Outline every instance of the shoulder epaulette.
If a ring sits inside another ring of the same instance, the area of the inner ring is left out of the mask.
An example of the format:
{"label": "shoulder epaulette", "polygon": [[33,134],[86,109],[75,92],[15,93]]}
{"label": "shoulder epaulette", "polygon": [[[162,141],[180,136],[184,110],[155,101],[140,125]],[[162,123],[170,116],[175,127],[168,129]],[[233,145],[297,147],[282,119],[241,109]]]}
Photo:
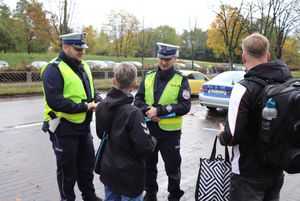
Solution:
{"label": "shoulder epaulette", "polygon": [[53,67],[54,66],[58,66],[58,65],[61,60],[61,58],[57,57],[59,58],[54,59],[56,60],[52,62]]}
{"label": "shoulder epaulette", "polygon": [[151,70],[147,72],[146,71],[146,75],[153,73],[157,71],[157,69],[152,69],[154,70]]}
{"label": "shoulder epaulette", "polygon": [[181,72],[177,70],[175,72],[180,75],[183,76],[187,76],[185,75]]}

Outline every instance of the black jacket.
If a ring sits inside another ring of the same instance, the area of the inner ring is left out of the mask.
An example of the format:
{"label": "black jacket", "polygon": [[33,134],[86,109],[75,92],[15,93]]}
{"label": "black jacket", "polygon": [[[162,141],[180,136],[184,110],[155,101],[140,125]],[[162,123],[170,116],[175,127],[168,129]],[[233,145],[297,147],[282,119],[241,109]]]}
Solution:
{"label": "black jacket", "polygon": [[108,93],[103,103],[96,109],[96,129],[98,137],[101,139],[103,135],[104,131],[111,131],[108,135],[108,141],[105,147],[101,162],[100,177],[101,182],[116,192],[129,197],[136,197],[143,192],[145,180],[145,157],[150,154],[154,148],[155,144],[152,140],[142,114],[139,109],[132,105],[133,99],[132,95],[123,92],[113,87]]}
{"label": "black jacket", "polygon": [[[258,176],[263,175],[274,175],[281,174],[281,172],[275,172],[261,162],[257,154],[256,143],[258,132],[258,116],[260,111],[258,103],[258,98],[264,87],[257,83],[248,79],[244,79],[238,84],[234,86],[231,96],[225,128],[225,132],[222,133],[220,137],[220,143],[233,146],[232,153],[233,153],[232,160],[232,169],[233,173],[245,176],[248,175],[254,175]],[[260,77],[266,79],[271,79],[279,82],[283,82],[292,76],[286,64],[279,60],[261,64],[251,69],[245,74],[245,78],[248,78],[252,76]]]}
{"label": "black jacket", "polygon": [[[154,85],[154,102],[153,106],[157,108],[157,116],[166,115],[170,113],[175,112],[178,116],[187,114],[190,110],[191,106],[190,89],[187,77],[183,75],[178,71],[173,68],[166,71],[163,71],[158,67]],[[170,80],[175,74],[177,73],[183,76],[182,84],[178,96],[178,104],[170,104],[172,108],[171,111],[167,109],[168,105],[159,105],[158,103],[161,96],[167,84]],[[152,135],[158,138],[180,137],[181,130],[177,131],[165,131],[161,129],[156,122],[149,121],[147,124],[149,128]],[[141,109],[144,115],[150,106],[145,103],[145,85],[143,80],[140,85],[137,93],[135,99],[134,105]]]}
{"label": "black jacket", "polygon": [[[78,104],[68,99],[64,98],[63,93],[64,85],[64,81],[60,71],[56,64],[50,62],[44,71],[42,75],[42,79],[45,97],[50,108],[51,108],[55,111],[63,112],[72,114],[76,113],[87,112],[87,105],[84,103],[80,103]],[[88,111],[84,122],[80,124],[75,124],[70,122],[63,118],[62,117],[61,122],[56,131],[61,135],[81,135],[86,134],[90,132],[90,122],[92,118],[92,111]],[[61,51],[58,58],[66,63],[78,76],[82,81],[85,90],[87,95],[88,99],[91,99],[91,91],[88,78],[82,66],[81,62],[74,60],[70,58],[62,51]],[[97,100],[99,101],[102,99],[96,89],[95,94]]]}

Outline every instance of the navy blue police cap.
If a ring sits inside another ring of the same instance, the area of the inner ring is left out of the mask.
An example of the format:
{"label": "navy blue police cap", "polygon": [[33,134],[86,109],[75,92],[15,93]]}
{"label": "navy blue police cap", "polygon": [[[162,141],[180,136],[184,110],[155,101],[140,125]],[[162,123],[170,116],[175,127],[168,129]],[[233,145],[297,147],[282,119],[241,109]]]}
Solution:
{"label": "navy blue police cap", "polygon": [[85,42],[86,36],[87,35],[84,31],[83,33],[71,33],[58,36],[61,38],[62,42],[62,44],[71,45],[75,48],[81,49],[85,49],[88,48],[88,47]]}
{"label": "navy blue police cap", "polygon": [[157,43],[158,49],[157,57],[163,59],[170,59],[174,56],[178,57],[179,55],[179,51],[180,47],[178,46],[173,45],[159,42]]}

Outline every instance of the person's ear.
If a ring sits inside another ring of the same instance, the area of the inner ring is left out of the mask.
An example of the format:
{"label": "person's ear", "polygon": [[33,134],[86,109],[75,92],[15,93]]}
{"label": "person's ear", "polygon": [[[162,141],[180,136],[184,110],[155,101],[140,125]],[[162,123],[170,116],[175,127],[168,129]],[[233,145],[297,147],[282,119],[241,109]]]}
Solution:
{"label": "person's ear", "polygon": [[115,87],[117,83],[116,82],[116,78],[114,78],[113,77],[112,82]]}
{"label": "person's ear", "polygon": [[247,61],[246,55],[244,54],[242,54],[242,62],[245,64]]}
{"label": "person's ear", "polygon": [[270,53],[268,53],[267,56],[267,61],[269,62],[271,59]]}
{"label": "person's ear", "polygon": [[172,59],[174,63],[177,59],[177,56],[173,56]]}
{"label": "person's ear", "polygon": [[137,85],[137,81],[135,79],[132,84],[132,88],[135,88]]}

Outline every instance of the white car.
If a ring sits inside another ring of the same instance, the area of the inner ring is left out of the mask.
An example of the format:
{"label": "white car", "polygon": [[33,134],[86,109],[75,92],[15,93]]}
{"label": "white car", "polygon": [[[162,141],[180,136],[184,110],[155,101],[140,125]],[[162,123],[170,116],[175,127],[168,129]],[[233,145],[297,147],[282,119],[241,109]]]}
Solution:
{"label": "white car", "polygon": [[107,68],[113,68],[116,63],[113,61],[103,61],[107,64]]}
{"label": "white car", "polygon": [[6,61],[0,60],[0,68],[8,68],[9,66],[9,65]]}
{"label": "white car", "polygon": [[201,105],[205,106],[209,109],[213,110],[217,108],[219,108],[228,109],[230,96],[231,96],[232,89],[234,85],[244,78],[245,71],[227,71],[217,75],[209,81],[203,84],[201,89],[199,93],[199,100]]}
{"label": "white car", "polygon": [[48,64],[48,62],[44,61],[33,61],[30,65],[30,67],[37,69],[40,69],[44,66]]}
{"label": "white car", "polygon": [[126,61],[122,63],[128,63],[132,64],[137,68],[142,68],[142,63],[141,62],[133,61]]}
{"label": "white car", "polygon": [[109,67],[108,66],[106,62],[98,60],[86,60],[86,62],[92,70],[100,69],[104,69]]}

